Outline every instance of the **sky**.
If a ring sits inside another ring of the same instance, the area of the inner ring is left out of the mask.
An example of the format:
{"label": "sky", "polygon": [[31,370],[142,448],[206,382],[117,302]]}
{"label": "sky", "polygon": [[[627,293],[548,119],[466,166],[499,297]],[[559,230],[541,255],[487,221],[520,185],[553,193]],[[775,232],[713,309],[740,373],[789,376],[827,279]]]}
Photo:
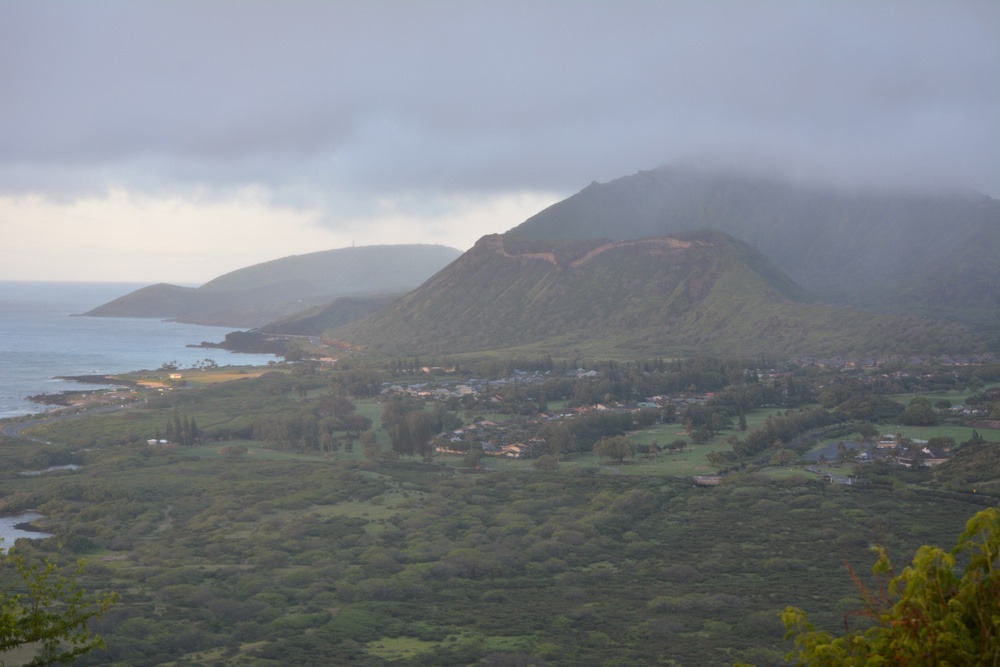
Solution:
{"label": "sky", "polygon": [[198,284],[234,269],[280,257],[354,245],[433,242],[466,250],[485,234],[502,232],[586,186],[678,161],[734,166],[842,188],[971,189],[1000,198],[1000,2],[988,1],[613,0],[397,1],[202,0],[49,2],[0,0],[0,280],[132,281]]}

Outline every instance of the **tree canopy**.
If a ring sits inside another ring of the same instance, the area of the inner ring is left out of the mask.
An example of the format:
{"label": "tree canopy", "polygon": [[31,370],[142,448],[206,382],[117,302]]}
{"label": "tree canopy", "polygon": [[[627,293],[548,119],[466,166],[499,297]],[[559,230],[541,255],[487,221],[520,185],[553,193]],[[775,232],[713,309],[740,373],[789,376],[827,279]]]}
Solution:
{"label": "tree canopy", "polygon": [[77,656],[104,645],[103,638],[90,632],[87,622],[99,617],[119,600],[117,594],[102,595],[89,593],[77,584],[77,576],[82,573],[83,563],[79,562],[73,574],[67,576],[62,574],[53,562],[30,563],[18,553],[9,551],[0,556],[0,565],[14,568],[20,576],[22,583],[17,590],[0,591],[0,656],[20,647],[37,643],[38,650],[35,656],[27,665],[31,667],[60,663],[68,664]]}
{"label": "tree canopy", "polygon": [[624,436],[604,437],[593,446],[593,451],[602,457],[611,459],[620,465],[623,464],[626,458],[634,458],[635,452],[635,445],[631,440]]}
{"label": "tree canopy", "polygon": [[[782,618],[790,637],[795,639],[796,650],[787,657],[796,664],[812,666],[893,665],[918,666],[945,665],[997,665],[1000,658],[1000,509],[991,508],[980,512],[970,519],[956,546],[948,552],[936,547],[924,546],[918,550],[911,565],[896,576],[884,547],[877,549],[878,558],[873,571],[883,584],[873,591],[858,582],[864,605],[859,614],[871,625],[836,638],[826,632],[816,630],[801,609],[788,607]],[[959,573],[956,567],[959,562],[965,563],[964,571]]]}

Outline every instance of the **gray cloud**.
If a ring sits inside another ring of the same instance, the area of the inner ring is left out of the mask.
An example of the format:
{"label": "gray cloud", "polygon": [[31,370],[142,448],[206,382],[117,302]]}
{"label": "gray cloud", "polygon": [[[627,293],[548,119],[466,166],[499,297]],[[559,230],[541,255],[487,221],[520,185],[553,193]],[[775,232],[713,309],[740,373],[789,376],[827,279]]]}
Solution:
{"label": "gray cloud", "polygon": [[363,207],[363,197],[390,193],[435,192],[574,191],[592,180],[603,181],[692,155],[763,165],[793,175],[838,183],[970,187],[1000,197],[1000,5],[994,2],[773,2],[364,2],[0,2],[0,193],[38,192],[68,196],[119,186],[152,192],[219,191],[260,183],[282,201]]}

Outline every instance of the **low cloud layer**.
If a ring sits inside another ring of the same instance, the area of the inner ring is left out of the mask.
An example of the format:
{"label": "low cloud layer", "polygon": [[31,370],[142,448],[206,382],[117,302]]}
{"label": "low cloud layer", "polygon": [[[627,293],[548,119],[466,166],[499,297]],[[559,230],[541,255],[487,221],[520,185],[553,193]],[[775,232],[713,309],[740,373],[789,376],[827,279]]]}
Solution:
{"label": "low cloud layer", "polygon": [[[585,186],[681,159],[695,158],[769,169],[792,177],[849,186],[970,188],[1000,197],[1000,5],[994,2],[512,2],[143,2],[36,3],[1,0],[0,13],[0,197],[23,204],[29,194],[59,206],[123,191],[135,196],[217,207],[255,191],[256,206],[306,215],[317,231],[362,242],[366,221],[393,219],[399,235],[447,243],[463,226],[473,233],[506,230],[524,218],[488,230],[475,212],[475,201],[495,210],[500,200],[548,204]],[[0,217],[0,231],[26,223]]]}

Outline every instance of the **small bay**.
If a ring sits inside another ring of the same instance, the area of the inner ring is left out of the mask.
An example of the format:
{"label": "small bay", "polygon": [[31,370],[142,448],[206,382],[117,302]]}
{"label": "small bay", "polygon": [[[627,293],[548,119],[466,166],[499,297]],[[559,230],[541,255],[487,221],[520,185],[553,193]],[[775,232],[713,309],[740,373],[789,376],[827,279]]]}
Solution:
{"label": "small bay", "polygon": [[0,517],[0,537],[3,541],[0,544],[0,551],[4,551],[14,545],[18,538],[40,539],[52,537],[52,535],[44,532],[28,530],[18,527],[23,524],[29,524],[43,516],[35,512],[25,512],[18,515]]}
{"label": "small bay", "polygon": [[55,378],[59,376],[103,375],[158,368],[168,362],[174,362],[181,368],[191,367],[205,359],[213,359],[220,365],[264,365],[275,358],[270,355],[231,353],[223,350],[191,347],[204,341],[219,342],[234,328],[182,324],[154,319],[74,317],[145,285],[128,283],[81,283],[0,281],[0,419],[41,412],[47,407],[27,400],[30,395],[85,389],[95,386]]}

